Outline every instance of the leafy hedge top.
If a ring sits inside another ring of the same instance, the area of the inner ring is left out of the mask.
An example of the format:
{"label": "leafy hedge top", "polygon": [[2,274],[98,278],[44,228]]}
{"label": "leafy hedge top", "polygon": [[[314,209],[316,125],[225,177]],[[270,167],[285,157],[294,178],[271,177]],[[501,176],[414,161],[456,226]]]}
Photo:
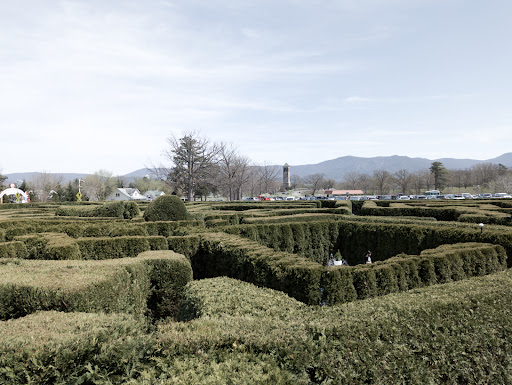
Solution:
{"label": "leafy hedge top", "polygon": [[164,195],[159,197],[150,203],[144,212],[144,219],[147,221],[169,221],[186,220],[189,216],[184,203],[179,197],[170,195]]}

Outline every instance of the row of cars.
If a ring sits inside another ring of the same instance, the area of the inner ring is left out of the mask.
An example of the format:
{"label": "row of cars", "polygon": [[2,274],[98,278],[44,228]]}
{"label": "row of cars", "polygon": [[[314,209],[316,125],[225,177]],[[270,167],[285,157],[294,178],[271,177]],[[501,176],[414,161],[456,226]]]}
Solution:
{"label": "row of cars", "polygon": [[364,200],[415,200],[438,199],[452,199],[456,200],[473,199],[501,199],[512,198],[512,195],[505,193],[495,193],[497,194],[485,193],[475,195],[468,193],[459,193],[455,194],[442,194],[410,195],[401,194],[393,195],[380,195],[350,196],[347,197],[343,196],[331,198],[319,198],[322,199],[330,199],[351,200],[355,201]]}
{"label": "row of cars", "polygon": [[476,195],[468,193],[446,194],[441,194],[437,191],[428,191],[422,195],[406,195],[401,193],[394,195],[366,195],[334,196],[335,197],[321,196],[293,197],[292,196],[284,197],[267,197],[261,196],[244,198],[245,201],[279,201],[310,200],[349,200],[353,201],[372,200],[398,200],[402,201],[407,200],[443,199],[452,199],[456,200],[473,199],[503,199],[512,198],[512,195],[505,193],[497,193],[493,194],[489,193],[484,193]]}

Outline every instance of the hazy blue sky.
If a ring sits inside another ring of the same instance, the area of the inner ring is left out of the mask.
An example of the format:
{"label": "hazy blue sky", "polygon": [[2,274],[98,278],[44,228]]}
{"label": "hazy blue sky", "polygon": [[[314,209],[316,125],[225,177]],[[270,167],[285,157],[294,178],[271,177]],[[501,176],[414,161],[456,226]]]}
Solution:
{"label": "hazy blue sky", "polygon": [[0,170],[4,173],[28,171],[67,172],[92,172],[104,169],[119,175],[162,161],[167,137],[195,129],[214,140],[231,142],[256,163],[289,164],[309,164],[348,155],[365,157],[395,155],[435,159],[445,157],[487,159],[512,151],[512,0],[186,0],[178,1],[25,0],[0,2]]}

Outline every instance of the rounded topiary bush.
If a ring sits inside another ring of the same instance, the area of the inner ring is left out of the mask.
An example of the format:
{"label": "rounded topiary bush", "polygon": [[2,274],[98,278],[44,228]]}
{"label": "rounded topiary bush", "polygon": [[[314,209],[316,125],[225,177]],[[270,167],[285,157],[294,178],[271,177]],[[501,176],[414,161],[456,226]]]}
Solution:
{"label": "rounded topiary bush", "polygon": [[179,197],[171,195],[162,195],[150,203],[144,212],[144,219],[147,221],[167,221],[184,220],[188,219],[188,213],[184,203]]}

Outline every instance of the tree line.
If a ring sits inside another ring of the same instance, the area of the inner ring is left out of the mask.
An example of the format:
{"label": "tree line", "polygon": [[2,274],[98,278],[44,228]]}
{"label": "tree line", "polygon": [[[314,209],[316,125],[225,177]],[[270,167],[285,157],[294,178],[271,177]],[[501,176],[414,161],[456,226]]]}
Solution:
{"label": "tree line", "polygon": [[[225,197],[229,200],[241,200],[243,196],[256,196],[264,194],[273,194],[283,190],[282,181],[282,168],[266,162],[259,165],[255,164],[234,145],[221,142],[217,143],[195,131],[185,133],[182,137],[172,136],[166,139],[167,147],[163,150],[164,164],[146,166],[152,173],[142,178],[134,178],[127,181],[105,170],[100,170],[91,175],[65,183],[58,176],[45,172],[40,173],[30,181],[23,181],[19,188],[30,193],[31,201],[77,201],[77,194],[80,189],[82,200],[101,201],[118,188],[126,187],[138,189],[142,193],[151,190],[160,190],[166,193],[186,197],[189,201],[200,200],[212,195]],[[399,193],[420,195],[429,190],[449,190],[449,192],[508,192],[512,192],[512,170],[501,164],[482,163],[466,169],[446,169],[441,162],[433,162],[429,169],[413,172],[403,169],[395,172],[379,169],[370,174],[353,171],[346,173],[340,182],[327,178],[321,172],[302,177],[292,174],[290,189],[299,190],[306,194],[314,195],[327,189],[361,190],[368,195],[381,195]],[[0,175],[0,191],[4,189],[5,176]]]}

